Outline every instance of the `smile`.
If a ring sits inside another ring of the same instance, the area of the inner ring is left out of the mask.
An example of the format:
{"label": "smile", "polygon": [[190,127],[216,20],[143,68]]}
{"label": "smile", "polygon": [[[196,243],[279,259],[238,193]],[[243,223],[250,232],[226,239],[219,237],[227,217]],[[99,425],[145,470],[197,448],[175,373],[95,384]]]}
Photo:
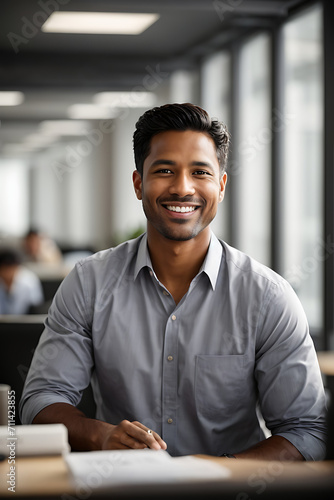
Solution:
{"label": "smile", "polygon": [[171,211],[176,212],[182,213],[191,212],[195,211],[197,207],[193,206],[177,206],[167,205],[167,209]]}

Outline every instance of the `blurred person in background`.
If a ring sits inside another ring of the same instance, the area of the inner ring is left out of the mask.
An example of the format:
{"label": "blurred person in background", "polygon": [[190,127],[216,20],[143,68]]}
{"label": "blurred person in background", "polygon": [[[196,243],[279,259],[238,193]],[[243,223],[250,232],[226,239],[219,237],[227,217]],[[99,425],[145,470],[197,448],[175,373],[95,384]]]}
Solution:
{"label": "blurred person in background", "polygon": [[28,314],[33,307],[41,305],[44,301],[44,297],[41,283],[38,277],[31,271],[22,267],[22,257],[16,250],[10,249],[0,249],[0,314],[14,314],[12,315]]}
{"label": "blurred person in background", "polygon": [[60,250],[54,241],[47,236],[36,229],[30,228],[23,240],[23,245],[24,257],[25,261],[30,262],[48,264],[58,264],[63,262],[62,254]]}

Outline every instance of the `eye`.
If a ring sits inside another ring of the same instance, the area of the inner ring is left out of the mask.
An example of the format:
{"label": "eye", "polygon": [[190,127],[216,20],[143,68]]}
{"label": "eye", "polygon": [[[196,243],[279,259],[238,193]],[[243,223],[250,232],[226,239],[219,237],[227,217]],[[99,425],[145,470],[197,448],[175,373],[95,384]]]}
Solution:
{"label": "eye", "polygon": [[164,168],[162,169],[160,169],[156,171],[156,173],[169,174],[173,173],[172,172],[170,169]]}
{"label": "eye", "polygon": [[211,176],[212,174],[210,172],[203,170],[195,170],[197,171],[193,172],[193,175],[203,176],[207,175]]}

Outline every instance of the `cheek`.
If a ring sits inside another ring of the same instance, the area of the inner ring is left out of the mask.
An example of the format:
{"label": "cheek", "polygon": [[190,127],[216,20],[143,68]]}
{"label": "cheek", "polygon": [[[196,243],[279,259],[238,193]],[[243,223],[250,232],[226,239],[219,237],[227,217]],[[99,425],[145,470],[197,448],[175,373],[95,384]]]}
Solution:
{"label": "cheek", "polygon": [[165,186],[163,182],[156,181],[152,182],[146,182],[145,185],[145,189],[143,186],[142,191],[143,195],[145,194],[146,198],[155,199],[162,195],[165,191],[166,186]]}
{"label": "cheek", "polygon": [[209,205],[215,205],[219,203],[223,195],[221,192],[219,187],[215,185],[216,186],[213,186],[209,189],[207,189],[205,196],[207,200]]}

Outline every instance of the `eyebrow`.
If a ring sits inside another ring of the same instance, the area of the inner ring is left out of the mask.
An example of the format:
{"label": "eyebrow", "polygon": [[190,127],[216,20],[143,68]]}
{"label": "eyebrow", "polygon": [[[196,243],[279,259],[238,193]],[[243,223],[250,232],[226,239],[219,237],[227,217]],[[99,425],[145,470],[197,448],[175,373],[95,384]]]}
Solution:
{"label": "eyebrow", "polygon": [[[177,163],[175,161],[164,159],[157,159],[151,164],[151,168],[156,166],[163,165],[168,165],[173,166]],[[194,161],[192,162],[191,162],[190,166],[203,167],[210,169],[211,171],[215,171],[211,163],[202,161]]]}
{"label": "eyebrow", "polygon": [[212,170],[214,170],[213,165],[212,167],[211,163],[202,161],[195,161],[190,164],[193,166],[195,166],[208,168]]}
{"label": "eyebrow", "polygon": [[151,167],[162,165],[175,165],[175,162],[170,160],[164,159],[157,159],[159,160],[155,160],[151,165]]}

